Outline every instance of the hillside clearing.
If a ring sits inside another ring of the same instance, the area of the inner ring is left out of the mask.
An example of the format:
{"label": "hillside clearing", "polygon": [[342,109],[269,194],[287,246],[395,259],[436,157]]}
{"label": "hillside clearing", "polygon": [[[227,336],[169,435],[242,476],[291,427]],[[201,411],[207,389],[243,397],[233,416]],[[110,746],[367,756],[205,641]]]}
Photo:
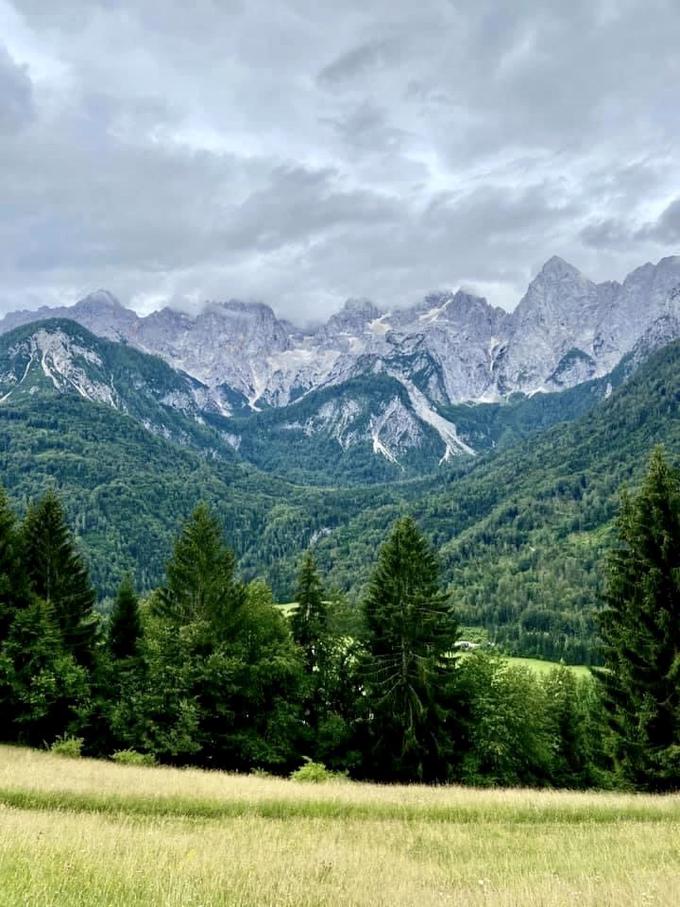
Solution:
{"label": "hillside clearing", "polygon": [[[506,661],[512,665],[519,667],[526,667],[539,674],[545,674],[559,666],[558,662],[541,659],[523,657],[503,656]],[[580,678],[584,678],[592,676],[589,668],[585,665],[565,665]]]}
{"label": "hillside clearing", "polygon": [[303,785],[278,779],[165,768],[134,768],[87,760],[69,760],[38,752],[3,746],[0,750],[0,904],[81,905],[367,905],[422,904],[567,905],[673,904],[680,901],[680,798],[611,794],[473,790],[461,788],[391,787],[346,783]]}

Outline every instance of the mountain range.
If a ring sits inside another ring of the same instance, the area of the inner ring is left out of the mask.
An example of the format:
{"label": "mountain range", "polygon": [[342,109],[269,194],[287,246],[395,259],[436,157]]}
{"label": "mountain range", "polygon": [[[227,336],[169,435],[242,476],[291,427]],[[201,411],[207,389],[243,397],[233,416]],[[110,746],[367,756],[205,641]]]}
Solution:
{"label": "mountain range", "polygon": [[[328,582],[358,599],[389,523],[405,512],[414,514],[436,546],[463,624],[483,628],[510,651],[585,662],[593,656],[593,619],[620,486],[638,482],[652,445],[663,442],[674,461],[680,456],[680,342],[676,258],[642,268],[615,292],[627,312],[636,287],[647,287],[637,319],[609,325],[602,358],[593,375],[577,382],[573,368],[558,391],[545,381],[537,389],[500,390],[471,399],[449,395],[429,329],[419,336],[403,334],[401,356],[362,352],[346,317],[362,308],[364,320],[376,312],[354,303],[311,336],[321,346],[343,332],[352,339],[354,367],[340,381],[322,380],[286,404],[253,400],[228,383],[209,383],[166,355],[152,354],[127,338],[107,339],[79,322],[109,311],[132,324],[147,322],[101,294],[69,309],[7,316],[0,339],[0,479],[20,512],[49,485],[58,486],[101,593],[110,596],[124,571],[131,568],[142,590],[158,584],[175,533],[198,500],[205,499],[216,509],[246,577],[265,576],[280,601],[291,600],[298,553],[312,544]],[[534,284],[527,295],[559,320],[556,303]],[[538,327],[554,342],[559,329],[546,319]],[[508,340],[500,359],[510,364],[519,357]],[[573,343],[579,320],[563,315],[573,334],[562,345]],[[244,312],[260,312],[260,307],[230,304]],[[431,298],[420,305],[431,315]],[[516,314],[498,314],[504,324]]]}
{"label": "mountain range", "polygon": [[[490,305],[486,300],[462,291],[431,294],[411,307],[385,313],[367,300],[351,300],[324,324],[305,331],[280,318],[267,305],[236,301],[210,302],[194,316],[167,307],[142,318],[103,289],[68,307],[12,312],[0,320],[0,333],[9,334],[23,324],[35,327],[0,378],[0,396],[7,402],[28,390],[30,362],[39,363],[44,377],[83,396],[137,415],[146,427],[176,441],[197,444],[225,458],[231,451],[256,466],[300,480],[304,472],[311,481],[379,481],[421,474],[460,455],[471,455],[496,444],[519,410],[551,414],[556,422],[574,401],[562,393],[607,377],[626,356],[638,358],[680,336],[680,255],[635,269],[623,282],[594,283],[558,256],[545,263],[512,313]],[[115,344],[118,371],[88,342],[74,338],[53,320],[66,319]],[[129,358],[137,351],[155,358],[153,365]],[[127,377],[137,372],[134,402]],[[48,319],[53,327],[40,330],[34,324]],[[594,395],[610,393],[606,380]],[[558,403],[545,404],[545,398],[557,394]],[[170,367],[162,371],[155,356]]]}

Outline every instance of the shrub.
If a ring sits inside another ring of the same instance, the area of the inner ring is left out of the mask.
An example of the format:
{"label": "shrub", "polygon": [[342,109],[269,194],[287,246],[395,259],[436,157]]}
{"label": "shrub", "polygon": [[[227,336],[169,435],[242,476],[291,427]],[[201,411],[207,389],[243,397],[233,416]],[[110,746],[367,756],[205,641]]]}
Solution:
{"label": "shrub", "polygon": [[82,754],[83,738],[70,736],[65,734],[60,737],[56,738],[50,747],[50,751],[55,754],[69,758],[80,758]]}
{"label": "shrub", "polygon": [[307,760],[300,768],[291,773],[291,779],[298,782],[309,783],[323,783],[336,780],[342,780],[347,777],[345,773],[335,772],[331,771],[322,763]]}
{"label": "shrub", "polygon": [[156,764],[155,757],[151,754],[144,754],[132,749],[126,749],[113,752],[112,759],[116,764],[139,766],[152,766]]}

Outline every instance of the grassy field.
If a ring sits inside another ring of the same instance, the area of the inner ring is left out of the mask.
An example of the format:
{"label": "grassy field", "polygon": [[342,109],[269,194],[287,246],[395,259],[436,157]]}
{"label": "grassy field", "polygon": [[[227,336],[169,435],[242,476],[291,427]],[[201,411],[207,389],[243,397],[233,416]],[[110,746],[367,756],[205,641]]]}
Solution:
{"label": "grassy field", "polygon": [[521,791],[473,791],[460,788],[384,787],[343,782],[315,786],[274,779],[164,768],[136,768],[86,760],[69,760],[43,753],[0,746],[0,905],[159,905],[176,907],[226,905],[501,905],[674,905],[680,903],[680,798]]}
{"label": "grassy field", "polygon": [[[511,664],[522,667],[527,667],[539,674],[543,674],[558,666],[559,663],[542,659],[523,657],[501,656],[505,660]],[[298,606],[296,601],[287,603],[280,603],[276,605],[286,617],[291,617]],[[590,669],[584,665],[567,665],[579,677],[591,677]]]}
{"label": "grassy field", "polygon": [[[539,674],[544,674],[558,666],[558,663],[540,659],[521,657],[504,656],[505,660],[514,665],[527,667]],[[588,667],[584,665],[567,665],[578,677],[588,677],[592,676]]]}

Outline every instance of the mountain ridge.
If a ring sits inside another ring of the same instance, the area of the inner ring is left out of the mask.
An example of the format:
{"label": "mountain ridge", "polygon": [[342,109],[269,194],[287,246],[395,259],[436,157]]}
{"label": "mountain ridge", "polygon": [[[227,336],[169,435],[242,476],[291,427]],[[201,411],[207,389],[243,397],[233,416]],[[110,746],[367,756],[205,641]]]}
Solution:
{"label": "mountain ridge", "polygon": [[[497,404],[431,405],[432,390],[441,377],[426,352],[401,349],[399,359],[387,362],[376,356],[365,356],[366,361],[341,383],[317,387],[288,406],[255,411],[217,392],[162,360],[124,343],[98,337],[76,322],[65,319],[50,319],[21,326],[0,336],[0,408],[10,408],[33,396],[52,398],[71,394],[123,413],[152,433],[214,458],[239,459],[269,473],[304,484],[325,485],[387,482],[430,473],[459,456],[469,457],[585,411],[624,380],[625,370],[557,394],[522,396]],[[667,328],[652,336],[636,358],[636,365],[667,337]]]}
{"label": "mountain ridge", "polygon": [[58,316],[73,319],[102,337],[123,341],[162,358],[213,389],[226,386],[253,410],[286,405],[308,392],[329,383],[337,385],[356,373],[358,360],[368,355],[388,361],[398,357],[400,348],[421,344],[443,376],[432,403],[491,402],[518,392],[558,391],[611,371],[655,321],[665,316],[680,317],[680,256],[670,256],[636,269],[621,282],[594,283],[558,255],[545,263],[512,313],[493,306],[485,299],[462,290],[432,293],[408,307],[387,313],[366,299],[351,299],[323,324],[306,331],[278,318],[267,304],[236,301],[210,302],[194,316],[166,307],[143,317],[126,308],[108,292],[101,289],[68,307],[9,313],[0,322],[0,334],[22,323]]}

